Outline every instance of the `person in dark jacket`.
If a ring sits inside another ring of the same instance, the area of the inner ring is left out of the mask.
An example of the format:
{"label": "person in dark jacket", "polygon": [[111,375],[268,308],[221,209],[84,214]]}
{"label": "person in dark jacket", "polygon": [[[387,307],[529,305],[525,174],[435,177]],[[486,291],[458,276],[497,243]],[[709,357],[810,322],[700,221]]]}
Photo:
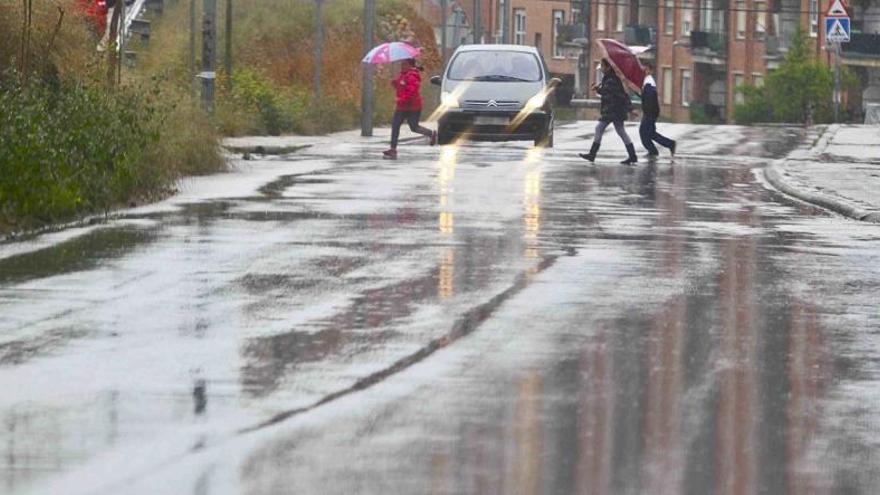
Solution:
{"label": "person in dark jacket", "polygon": [[601,116],[595,130],[594,138],[589,154],[580,153],[579,156],[591,162],[595,160],[596,154],[600,147],[603,134],[609,124],[613,124],[616,132],[626,146],[628,157],[620,164],[636,164],[637,160],[634,147],[624,127],[624,123],[631,108],[630,100],[621,81],[607,60],[602,58],[601,65],[602,78],[600,84],[594,84],[593,88],[601,97],[600,107],[601,111]]}
{"label": "person in dark jacket", "polygon": [[392,118],[392,131],[390,149],[383,152],[384,157],[390,159],[396,159],[400,129],[404,121],[408,122],[410,129],[414,132],[428,137],[432,146],[437,143],[437,133],[419,125],[422,106],[422,98],[420,94],[421,77],[420,73],[421,69],[416,64],[414,59],[403,60],[400,73],[390,82],[396,91],[396,109]]}
{"label": "person in dark jacket", "polygon": [[656,129],[656,122],[659,116],[660,112],[656,83],[653,77],[653,65],[649,63],[645,63],[645,76],[643,84],[641,96],[642,104],[642,119],[640,125],[639,132],[641,141],[648,153],[648,158],[655,157],[659,154],[654,142],[669,149],[673,157],[675,155],[676,141],[670,139],[659,134]]}

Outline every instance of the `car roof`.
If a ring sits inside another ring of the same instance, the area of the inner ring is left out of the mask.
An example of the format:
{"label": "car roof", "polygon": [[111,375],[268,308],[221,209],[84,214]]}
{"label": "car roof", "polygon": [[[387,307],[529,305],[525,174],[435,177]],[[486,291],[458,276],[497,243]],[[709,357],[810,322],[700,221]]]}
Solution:
{"label": "car roof", "polygon": [[490,51],[499,51],[518,52],[535,54],[539,53],[534,46],[503,44],[472,44],[470,45],[462,45],[457,48],[456,52]]}

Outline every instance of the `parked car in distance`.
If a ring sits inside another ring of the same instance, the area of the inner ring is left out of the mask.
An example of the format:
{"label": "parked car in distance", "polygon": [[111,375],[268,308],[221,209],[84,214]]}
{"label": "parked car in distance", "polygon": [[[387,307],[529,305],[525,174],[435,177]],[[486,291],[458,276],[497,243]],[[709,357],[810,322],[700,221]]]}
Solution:
{"label": "parked car in distance", "polygon": [[550,94],[561,81],[550,77],[542,56],[535,47],[516,45],[460,45],[451,57],[442,76],[432,76],[431,83],[441,86],[441,104],[438,125],[438,140],[440,144],[447,144],[457,137],[483,141],[532,140],[536,146],[553,147],[554,115]]}

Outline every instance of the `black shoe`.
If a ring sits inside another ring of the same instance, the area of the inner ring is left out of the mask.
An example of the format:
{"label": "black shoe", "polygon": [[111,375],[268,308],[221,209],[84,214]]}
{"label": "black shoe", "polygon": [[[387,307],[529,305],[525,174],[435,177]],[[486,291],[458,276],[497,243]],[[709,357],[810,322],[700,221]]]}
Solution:
{"label": "black shoe", "polygon": [[627,159],[620,162],[623,165],[629,165],[636,164],[638,160],[635,151],[633,144],[627,144],[626,148],[628,155]]}
{"label": "black shoe", "polygon": [[600,147],[600,144],[594,141],[591,146],[590,152],[585,154],[580,152],[579,156],[587,161],[594,162],[597,153]]}
{"label": "black shoe", "polygon": [[671,156],[675,156],[677,142],[675,141],[673,141],[669,149],[670,149]]}
{"label": "black shoe", "polygon": [[659,155],[659,153],[646,153],[644,156],[644,158],[649,160],[656,159]]}

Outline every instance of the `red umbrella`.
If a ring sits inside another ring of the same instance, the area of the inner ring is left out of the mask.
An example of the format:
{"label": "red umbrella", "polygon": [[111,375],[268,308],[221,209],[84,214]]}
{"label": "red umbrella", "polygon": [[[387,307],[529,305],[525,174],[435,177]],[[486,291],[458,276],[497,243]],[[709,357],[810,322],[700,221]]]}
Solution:
{"label": "red umbrella", "polygon": [[613,39],[599,39],[597,42],[603,57],[608,61],[623,83],[633,91],[640,93],[645,75],[644,69],[638,59],[635,53],[627,46]]}

